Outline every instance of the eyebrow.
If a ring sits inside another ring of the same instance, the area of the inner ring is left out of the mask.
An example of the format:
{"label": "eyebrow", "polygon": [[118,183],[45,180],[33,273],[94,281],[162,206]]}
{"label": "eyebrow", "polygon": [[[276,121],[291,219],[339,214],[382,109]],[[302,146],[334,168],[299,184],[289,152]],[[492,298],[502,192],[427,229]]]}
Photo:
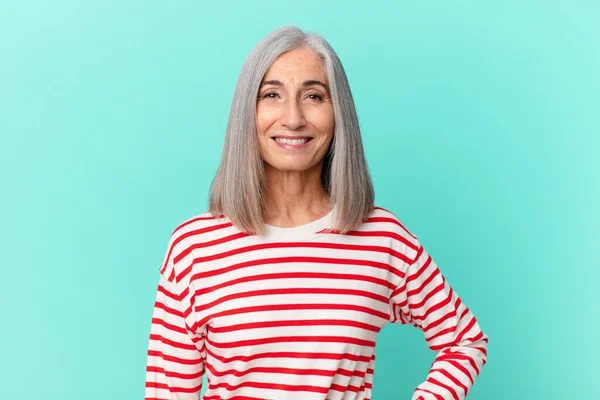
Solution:
{"label": "eyebrow", "polygon": [[[303,86],[305,87],[307,86],[318,85],[322,86],[328,93],[328,90],[327,85],[320,81],[316,80],[307,80],[303,82]],[[284,86],[284,85],[281,81],[277,80],[266,80],[268,81],[264,81],[260,84],[260,88],[261,88],[266,85]]]}

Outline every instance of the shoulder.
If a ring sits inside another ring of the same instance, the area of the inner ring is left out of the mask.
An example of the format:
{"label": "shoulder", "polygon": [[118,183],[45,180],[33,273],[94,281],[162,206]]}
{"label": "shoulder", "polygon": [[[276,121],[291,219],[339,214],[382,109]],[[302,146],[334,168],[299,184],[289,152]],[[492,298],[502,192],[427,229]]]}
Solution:
{"label": "shoulder", "polygon": [[170,236],[160,272],[170,281],[178,281],[178,277],[184,267],[183,265],[191,252],[195,248],[201,247],[212,241],[218,240],[228,229],[234,226],[227,217],[221,216],[214,216],[208,212],[205,212],[188,218],[178,223],[172,231]]}
{"label": "shoulder", "polygon": [[386,208],[375,204],[374,210],[370,214],[365,223],[361,226],[361,230],[365,230],[373,232],[377,232],[390,238],[392,246],[400,250],[409,256],[413,256],[421,245],[415,232],[406,225],[402,217]]}
{"label": "shoulder", "polygon": [[373,223],[377,223],[379,228],[384,228],[399,234],[408,239],[417,240],[416,236],[406,225],[400,216],[386,208],[376,205],[375,205],[374,210],[370,214],[367,222]]}
{"label": "shoulder", "polygon": [[207,211],[203,213],[192,216],[179,223],[172,232],[171,238],[176,240],[188,235],[192,232],[196,234],[211,230],[230,223],[229,219],[224,216],[214,216]]}

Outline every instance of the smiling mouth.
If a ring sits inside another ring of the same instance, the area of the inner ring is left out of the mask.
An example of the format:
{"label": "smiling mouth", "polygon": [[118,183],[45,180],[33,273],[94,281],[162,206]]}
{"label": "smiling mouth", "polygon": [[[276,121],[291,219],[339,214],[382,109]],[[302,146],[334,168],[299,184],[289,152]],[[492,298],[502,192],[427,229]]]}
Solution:
{"label": "smiling mouth", "polygon": [[312,137],[296,138],[290,139],[292,138],[274,137],[272,139],[279,143],[287,145],[299,145],[304,144],[312,140]]}

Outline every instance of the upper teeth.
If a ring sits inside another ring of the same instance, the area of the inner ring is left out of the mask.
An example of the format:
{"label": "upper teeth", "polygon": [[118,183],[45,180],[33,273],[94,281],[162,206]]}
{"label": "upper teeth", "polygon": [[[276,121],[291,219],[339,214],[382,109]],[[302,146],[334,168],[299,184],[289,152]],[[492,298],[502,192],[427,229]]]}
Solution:
{"label": "upper teeth", "polygon": [[290,139],[277,137],[275,140],[282,143],[292,145],[296,145],[306,143],[308,140],[308,138],[296,139]]}

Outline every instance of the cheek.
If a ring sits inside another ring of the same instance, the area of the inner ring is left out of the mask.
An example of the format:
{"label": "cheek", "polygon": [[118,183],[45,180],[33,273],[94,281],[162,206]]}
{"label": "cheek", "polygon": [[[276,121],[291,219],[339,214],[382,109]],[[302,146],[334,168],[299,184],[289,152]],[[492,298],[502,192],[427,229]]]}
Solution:
{"label": "cheek", "polygon": [[256,119],[257,129],[259,133],[264,133],[277,118],[275,111],[271,109],[264,107],[257,107],[257,112]]}
{"label": "cheek", "polygon": [[335,127],[335,121],[334,116],[332,111],[327,111],[319,114],[315,121],[318,125],[319,131],[325,135],[333,135],[334,125]]}

